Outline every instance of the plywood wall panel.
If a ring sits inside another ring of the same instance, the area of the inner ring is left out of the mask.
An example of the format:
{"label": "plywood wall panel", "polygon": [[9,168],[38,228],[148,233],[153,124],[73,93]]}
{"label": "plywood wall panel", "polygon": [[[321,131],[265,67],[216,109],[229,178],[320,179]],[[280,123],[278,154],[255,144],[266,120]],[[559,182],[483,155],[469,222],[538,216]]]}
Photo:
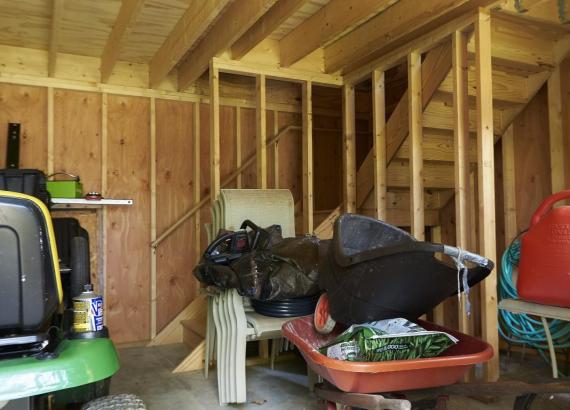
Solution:
{"label": "plywood wall panel", "polygon": [[322,128],[317,128],[313,131],[314,147],[314,188],[315,210],[330,210],[336,208],[342,201],[342,192],[341,188],[342,174],[342,167],[335,159],[340,159],[342,150],[342,125],[334,120],[327,121],[329,117],[315,116],[314,124],[321,123],[327,127],[326,129]]}
{"label": "plywood wall panel", "polygon": [[54,172],[66,172],[80,176],[83,183],[84,193],[95,191],[101,192],[101,93],[60,90],[55,90],[54,95]]}
{"label": "plywood wall panel", "polygon": [[549,135],[549,129],[547,95],[547,90],[544,86],[519,115],[514,122],[514,134],[516,189],[517,219],[517,233],[528,228],[532,214],[544,199],[551,194]]}
{"label": "plywood wall panel", "polygon": [[4,168],[6,157],[6,143],[8,123],[12,122],[21,124],[20,149],[20,168],[37,168],[46,171],[47,167],[47,89],[42,87],[35,87],[6,84],[0,84],[0,168]]}
{"label": "plywood wall panel", "polygon": [[562,120],[564,144],[565,172],[565,183],[566,189],[570,189],[570,58],[566,58],[560,65],[561,84],[562,104]]}
{"label": "plywood wall panel", "polygon": [[[168,100],[156,100],[156,164],[157,174],[156,187],[157,209],[157,232],[159,236],[191,208],[194,202],[193,198],[194,180],[193,171],[194,167],[193,126],[193,103]],[[192,301],[196,294],[198,285],[192,273],[195,262],[195,253],[189,251],[197,246],[194,240],[194,226],[193,219],[189,219],[157,248],[157,330],[159,331],[165,326],[185,307]]]}
{"label": "plywood wall panel", "polygon": [[[221,181],[224,181],[236,168],[236,151],[235,112],[235,108],[230,106],[220,106],[220,171]],[[235,180],[225,188],[237,188],[236,182]]]}
{"label": "plywood wall panel", "polygon": [[[244,162],[255,153],[256,147],[256,116],[255,109],[243,108],[239,111],[241,112],[241,144],[242,162]],[[251,166],[247,167],[242,174],[242,188],[257,188],[256,163],[254,162]]]}
{"label": "plywood wall panel", "polygon": [[107,180],[108,188],[104,195],[111,198],[131,198],[135,201],[132,207],[109,207],[106,212],[106,267],[107,321],[115,342],[130,342],[150,339],[150,310],[149,306],[150,286],[150,142],[150,101],[146,98],[109,95],[108,100],[107,159]]}

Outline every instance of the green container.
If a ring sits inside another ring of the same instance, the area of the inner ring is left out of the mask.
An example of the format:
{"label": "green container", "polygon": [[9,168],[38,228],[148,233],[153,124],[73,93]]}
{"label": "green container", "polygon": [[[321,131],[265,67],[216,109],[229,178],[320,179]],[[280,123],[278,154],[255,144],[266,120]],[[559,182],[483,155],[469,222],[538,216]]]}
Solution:
{"label": "green container", "polygon": [[81,183],[79,177],[71,174],[63,173],[57,173],[49,176],[48,178],[52,178],[58,175],[65,175],[70,179],[64,180],[53,180],[47,181],[47,189],[50,194],[52,198],[70,198],[70,199],[83,197],[83,188]]}

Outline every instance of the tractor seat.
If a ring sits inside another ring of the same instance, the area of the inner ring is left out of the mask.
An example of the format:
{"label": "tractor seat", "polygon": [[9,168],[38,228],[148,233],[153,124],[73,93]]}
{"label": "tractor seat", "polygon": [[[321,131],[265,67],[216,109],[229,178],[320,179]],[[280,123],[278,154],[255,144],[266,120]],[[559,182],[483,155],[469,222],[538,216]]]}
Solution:
{"label": "tractor seat", "polygon": [[0,190],[0,353],[10,345],[37,343],[41,341],[41,335],[45,334],[62,300],[62,291],[57,252],[50,214],[45,205],[37,198],[19,193]]}

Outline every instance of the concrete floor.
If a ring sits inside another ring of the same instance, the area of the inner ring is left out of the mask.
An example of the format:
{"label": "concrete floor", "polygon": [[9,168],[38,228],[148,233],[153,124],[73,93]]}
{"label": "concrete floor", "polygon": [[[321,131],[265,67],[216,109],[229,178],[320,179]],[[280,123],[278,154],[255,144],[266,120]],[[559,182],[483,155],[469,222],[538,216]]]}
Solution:
{"label": "concrete floor", "polygon": [[[220,407],[218,403],[216,373],[213,369],[208,380],[204,380],[202,371],[175,375],[170,372],[187,352],[183,345],[172,345],[160,347],[148,348],[144,347],[120,349],[119,353],[122,367],[113,378],[111,389],[113,393],[132,393],[141,396],[150,410],[166,410],[235,408],[267,410],[280,409],[324,409],[324,403],[319,403],[314,395],[309,392],[306,386],[307,381],[305,364],[300,357],[286,362],[277,363],[274,371],[265,366],[252,366],[247,368],[247,394],[248,404]],[[514,355],[509,364],[502,362],[502,377],[533,382],[549,379],[550,369],[540,358],[527,356],[522,364],[518,355]],[[462,410],[489,410],[512,409],[514,396],[495,398],[490,402],[483,402],[463,397],[451,396],[446,408]],[[551,396],[540,396],[533,405],[532,410],[570,410],[570,394]],[[419,398],[418,394],[414,393],[411,398]]]}

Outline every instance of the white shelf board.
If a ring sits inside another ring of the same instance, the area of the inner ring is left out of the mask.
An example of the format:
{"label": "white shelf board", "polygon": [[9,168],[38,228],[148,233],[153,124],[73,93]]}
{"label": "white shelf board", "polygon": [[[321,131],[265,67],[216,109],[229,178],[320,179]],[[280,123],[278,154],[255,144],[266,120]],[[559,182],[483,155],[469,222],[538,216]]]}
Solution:
{"label": "white shelf board", "polygon": [[133,199],[108,199],[94,200],[80,199],[58,198],[51,198],[51,202],[55,205],[76,205],[87,206],[110,205],[117,205],[128,206],[133,205]]}

